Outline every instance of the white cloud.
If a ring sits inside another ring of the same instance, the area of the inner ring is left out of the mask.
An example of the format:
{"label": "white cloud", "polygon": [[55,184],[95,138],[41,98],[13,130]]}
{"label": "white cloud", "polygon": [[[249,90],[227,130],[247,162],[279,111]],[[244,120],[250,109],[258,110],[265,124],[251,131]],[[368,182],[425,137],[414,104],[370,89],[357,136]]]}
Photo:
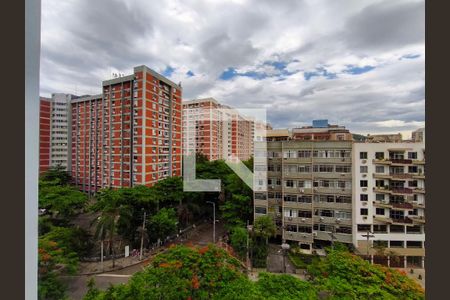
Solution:
{"label": "white cloud", "polygon": [[[243,107],[267,107],[269,120],[274,126],[284,127],[308,124],[315,118],[327,118],[331,121],[345,125],[355,132],[369,132],[377,130],[407,130],[422,126],[424,122],[424,1],[350,0],[343,1],[307,0],[300,1],[240,0],[233,1],[205,0],[166,1],[124,0],[68,1],[42,0],[41,92],[44,97],[53,92],[65,92],[83,94],[101,92],[101,81],[108,78],[112,70],[130,74],[134,66],[144,64],[160,72],[169,66],[175,69],[171,76],[172,81],[182,82],[185,99],[211,96],[226,104]],[[270,76],[265,78],[238,76],[226,81],[218,79],[226,68],[235,68],[239,73],[254,72]],[[320,75],[307,80],[303,76],[308,72],[316,72],[319,66],[338,77],[332,80]],[[358,75],[345,73],[349,65],[356,67],[373,66],[374,70]],[[282,70],[264,62],[277,61],[288,65]],[[412,59],[399,59],[406,55],[420,56]],[[188,70],[196,75],[187,76]]]}

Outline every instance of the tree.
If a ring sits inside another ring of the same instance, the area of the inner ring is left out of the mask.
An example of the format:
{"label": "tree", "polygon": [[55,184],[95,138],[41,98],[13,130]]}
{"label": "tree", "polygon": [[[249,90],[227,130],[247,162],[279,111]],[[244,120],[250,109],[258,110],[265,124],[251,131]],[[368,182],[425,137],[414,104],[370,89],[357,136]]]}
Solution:
{"label": "tree", "polygon": [[131,217],[131,211],[129,206],[123,203],[123,199],[119,190],[106,189],[99,192],[98,201],[90,208],[93,210],[102,214],[95,220],[96,226],[95,237],[100,240],[103,245],[105,238],[108,238],[110,250],[112,257],[112,267],[115,268],[115,257],[114,240],[117,230],[119,222],[128,223]]}
{"label": "tree", "polygon": [[65,168],[60,165],[53,167],[50,168],[40,176],[41,181],[44,182],[51,183],[55,185],[61,185],[61,186],[69,184],[71,177],[67,171],[66,172]]}
{"label": "tree", "polygon": [[390,268],[378,265],[373,265],[359,257],[349,252],[336,249],[329,249],[328,255],[324,259],[318,260],[314,260],[312,264],[308,266],[308,272],[312,277],[311,282],[320,291],[325,291],[331,294],[335,299],[424,299],[424,292],[420,285],[406,276],[406,274]]}
{"label": "tree", "polygon": [[61,274],[73,274],[76,270],[78,262],[77,254],[66,247],[62,246],[57,242],[52,240],[48,237],[44,237],[38,239],[38,295],[39,299],[65,299],[65,285],[56,277]]}
{"label": "tree", "polygon": [[253,231],[256,236],[265,239],[266,243],[267,245],[268,243],[268,239],[276,234],[276,226],[271,216],[267,215],[265,215],[257,218],[254,222]]}
{"label": "tree", "polygon": [[246,221],[250,219],[252,214],[251,199],[250,197],[237,194],[233,194],[231,198],[223,204],[219,206],[220,210],[222,213],[222,218],[227,228],[231,228],[237,226],[246,226]]}
{"label": "tree", "polygon": [[154,215],[149,217],[149,229],[150,237],[159,240],[163,239],[176,231],[177,227],[177,219],[175,210],[172,208],[162,208]]}
{"label": "tree", "polygon": [[231,245],[240,258],[243,259],[246,257],[247,253],[247,240],[249,244],[250,242],[249,237],[246,228],[236,226],[236,227],[232,228],[230,238]]}
{"label": "tree", "polygon": [[57,218],[65,220],[71,217],[76,214],[78,210],[84,207],[88,200],[88,198],[85,194],[71,186],[49,185],[44,184],[40,184],[39,191],[39,207],[46,209],[52,214],[53,218]]}

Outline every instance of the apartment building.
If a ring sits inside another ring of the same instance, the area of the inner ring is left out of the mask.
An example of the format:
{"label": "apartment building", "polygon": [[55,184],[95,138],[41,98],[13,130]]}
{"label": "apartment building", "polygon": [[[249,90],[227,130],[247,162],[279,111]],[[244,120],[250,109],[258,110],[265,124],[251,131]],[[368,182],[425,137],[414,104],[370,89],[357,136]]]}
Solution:
{"label": "apartment building", "polygon": [[[254,192],[254,217],[269,214],[275,219],[278,235],[285,241],[297,243],[301,249],[308,251],[328,245],[336,241],[352,244],[352,169],[351,165],[352,141],[304,141],[286,140],[284,141],[267,141],[267,192]],[[254,169],[258,169],[257,164]]]}
{"label": "apartment building", "polygon": [[412,132],[412,141],[415,142],[421,142],[425,143],[425,128],[421,128]]}
{"label": "apartment building", "polygon": [[100,188],[107,187],[117,188],[138,185],[152,186],[159,180],[172,176],[181,176],[182,106],[182,88],[168,79],[149,68],[145,66],[139,66],[134,68],[133,74],[103,81],[102,85],[103,91],[101,95],[83,97],[72,101],[71,116],[72,114],[71,139],[72,176],[83,191],[94,193]]}
{"label": "apartment building", "polygon": [[425,143],[404,143],[354,143],[353,148],[353,216],[354,220],[353,229],[353,242],[358,253],[362,255],[369,255],[369,259],[375,263],[404,268],[424,267],[425,247]]}
{"label": "apartment building", "polygon": [[191,155],[195,153],[200,153],[206,156],[209,160],[228,159],[235,157],[241,160],[248,160],[253,154],[253,144],[255,128],[253,120],[242,115],[228,106],[221,104],[213,98],[203,98],[183,102],[183,153],[186,155]]}
{"label": "apartment building", "polygon": [[40,173],[45,172],[49,167],[62,166],[65,170],[70,169],[70,160],[68,156],[69,142],[70,141],[68,128],[70,121],[69,109],[71,100],[78,97],[70,94],[54,93],[50,98],[40,97],[40,114],[39,118],[40,122],[40,134],[39,138],[40,142],[40,158],[39,165]]}
{"label": "apartment building", "polygon": [[403,138],[401,133],[397,133],[399,134],[386,134],[368,135],[365,141],[374,143],[377,142],[383,142],[398,143],[403,141]]}
{"label": "apartment building", "polygon": [[292,139],[297,140],[302,140],[309,141],[307,140],[324,141],[351,141],[353,138],[351,133],[344,126],[334,125],[329,124],[327,119],[322,120],[313,120],[312,126],[306,126],[299,128],[292,128]]}
{"label": "apartment building", "polygon": [[51,98],[40,97],[39,123],[39,173],[42,173],[46,171],[50,168],[50,158],[51,136]]}

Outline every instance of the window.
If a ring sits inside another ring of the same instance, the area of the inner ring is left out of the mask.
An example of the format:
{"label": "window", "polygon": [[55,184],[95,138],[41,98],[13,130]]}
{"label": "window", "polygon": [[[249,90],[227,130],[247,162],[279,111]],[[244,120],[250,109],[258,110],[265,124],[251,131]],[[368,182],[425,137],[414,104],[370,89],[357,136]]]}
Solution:
{"label": "window", "polygon": [[310,226],[298,226],[298,232],[305,233],[312,233],[312,227]]}
{"label": "window", "polygon": [[387,233],[387,225],[373,225],[373,232],[376,233]]}
{"label": "window", "polygon": [[371,225],[362,224],[358,224],[357,227],[357,231],[360,232],[366,232],[371,230]]}
{"label": "window", "polygon": [[368,194],[360,194],[360,201],[368,201]]}
{"label": "window", "polygon": [[417,180],[412,180],[414,181],[409,181],[408,184],[409,187],[417,187],[418,185]]}
{"label": "window", "polygon": [[335,231],[337,232],[335,233],[339,233],[350,234],[352,233],[352,231],[351,227],[343,226],[337,226]]}
{"label": "window", "polygon": [[335,212],[335,216],[336,218],[347,219],[351,219],[351,217],[352,213],[348,211],[337,211]]}
{"label": "window", "polygon": [[392,240],[391,242],[390,240],[390,247],[393,248],[403,248],[404,246],[404,242],[402,241],[396,241]]}
{"label": "window", "polygon": [[377,152],[375,153],[375,157],[377,160],[381,160],[384,159],[384,152]]}
{"label": "window", "polygon": [[409,248],[422,248],[422,242],[420,241],[407,241],[406,247]]}
{"label": "window", "polygon": [[376,181],[375,184],[376,182],[376,187],[384,187],[384,180],[376,180]]}
{"label": "window", "polygon": [[360,159],[367,159],[367,152],[360,152]]}
{"label": "window", "polygon": [[387,248],[388,246],[388,241],[378,240],[374,240],[373,242],[373,246],[376,247],[380,247]]}
{"label": "window", "polygon": [[292,180],[286,180],[286,187],[294,187],[294,181]]}
{"label": "window", "polygon": [[310,218],[312,217],[312,213],[311,211],[307,211],[299,210],[298,213],[298,217],[303,218]]}
{"label": "window", "polygon": [[376,166],[375,172],[378,173],[384,173],[385,171],[384,166]]}
{"label": "window", "polygon": [[301,173],[310,173],[311,171],[311,166],[309,165],[299,165],[298,168],[298,172]]}
{"label": "window", "polygon": [[311,151],[309,150],[299,150],[298,153],[298,157],[301,158],[306,158],[311,157]]}
{"label": "window", "polygon": [[385,213],[385,212],[384,208],[376,208],[376,215],[384,215]]}
{"label": "window", "polygon": [[391,210],[390,213],[390,217],[394,219],[403,219],[404,217],[404,211],[396,210]]}
{"label": "window", "polygon": [[368,166],[360,166],[360,173],[368,173]]}
{"label": "window", "polygon": [[360,210],[360,214],[363,216],[367,216],[368,214],[368,209],[366,208],[361,208]]}
{"label": "window", "polygon": [[416,166],[409,166],[408,169],[408,173],[418,173],[418,167]]}
{"label": "window", "polygon": [[360,180],[360,187],[367,187],[368,185],[368,181],[366,180]]}
{"label": "window", "polygon": [[292,232],[296,232],[298,231],[297,226],[298,225],[292,225],[288,224],[290,225],[286,225],[286,231]]}
{"label": "window", "polygon": [[408,152],[408,159],[417,159],[417,152]]}
{"label": "window", "polygon": [[346,166],[336,165],[335,167],[335,171],[338,173],[349,173],[351,172],[351,168],[350,166]]}
{"label": "window", "polygon": [[376,199],[377,201],[381,201],[385,200],[385,195],[383,194],[376,194]]}
{"label": "window", "polygon": [[266,208],[264,207],[260,207],[256,206],[255,209],[255,213],[260,214],[266,214],[267,212],[266,213]]}

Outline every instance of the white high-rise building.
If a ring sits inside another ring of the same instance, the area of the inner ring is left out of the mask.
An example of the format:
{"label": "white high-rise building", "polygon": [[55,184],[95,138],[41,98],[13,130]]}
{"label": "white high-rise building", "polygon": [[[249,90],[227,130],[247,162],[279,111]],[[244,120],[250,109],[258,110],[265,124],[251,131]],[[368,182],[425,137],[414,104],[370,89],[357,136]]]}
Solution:
{"label": "white high-rise building", "polygon": [[375,263],[404,268],[424,267],[425,249],[425,143],[404,142],[402,143],[353,143],[353,185],[353,243],[360,254],[367,255]]}

